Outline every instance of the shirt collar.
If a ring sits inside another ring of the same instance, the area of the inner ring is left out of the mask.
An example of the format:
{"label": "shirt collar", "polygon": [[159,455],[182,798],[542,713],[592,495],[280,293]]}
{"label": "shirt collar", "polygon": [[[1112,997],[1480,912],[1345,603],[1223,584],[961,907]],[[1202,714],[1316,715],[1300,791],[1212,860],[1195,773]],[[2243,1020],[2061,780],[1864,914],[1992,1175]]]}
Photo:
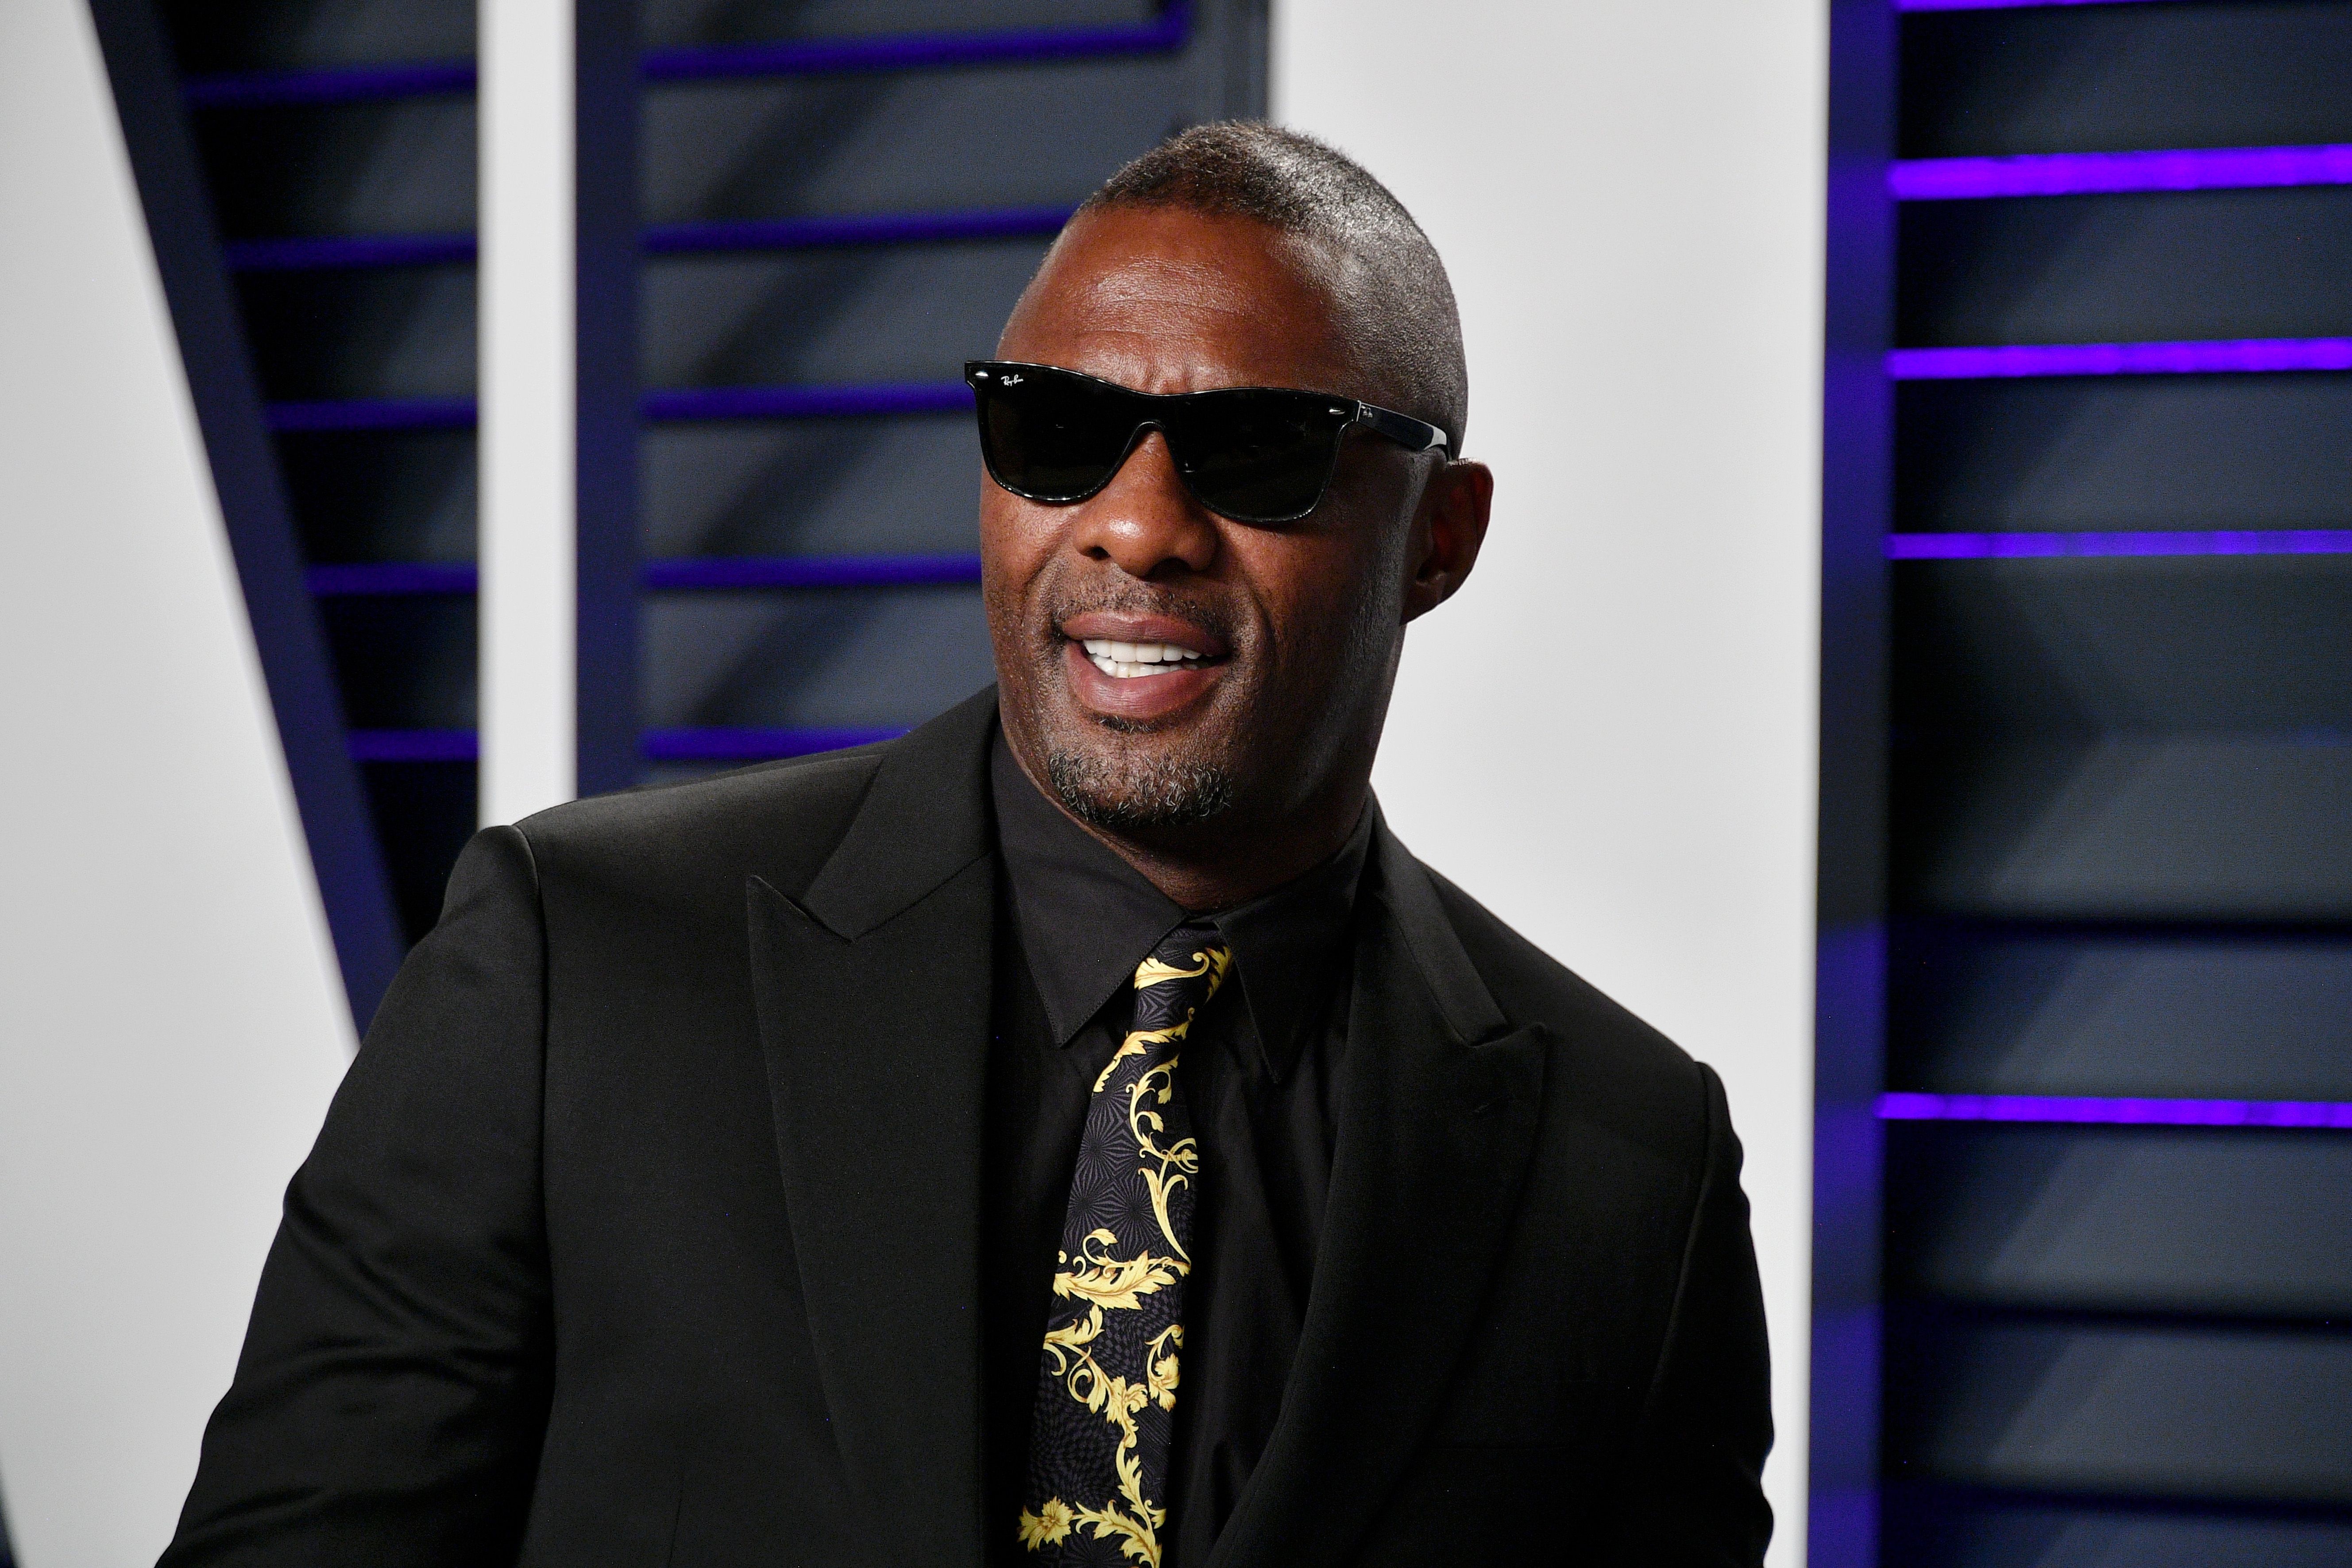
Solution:
{"label": "shirt collar", "polygon": [[[1187,913],[1032,784],[1000,733],[992,747],[991,771],[994,810],[1025,956],[1057,1046],[1066,1046],[1102,1007],[1130,984],[1136,966]],[[1344,846],[1333,856],[1294,880],[1239,906],[1206,916],[1226,941],[1268,1072],[1277,1082],[1287,1076],[1318,1019],[1349,921],[1370,842],[1373,813],[1369,805]]]}
{"label": "shirt collar", "polygon": [[1068,816],[1029,781],[1000,733],[992,747],[991,781],[1000,845],[1012,886],[1023,949],[1058,1047],[1066,1044],[1102,1006],[1131,981],[1136,965],[1184,918],[1184,910]]}

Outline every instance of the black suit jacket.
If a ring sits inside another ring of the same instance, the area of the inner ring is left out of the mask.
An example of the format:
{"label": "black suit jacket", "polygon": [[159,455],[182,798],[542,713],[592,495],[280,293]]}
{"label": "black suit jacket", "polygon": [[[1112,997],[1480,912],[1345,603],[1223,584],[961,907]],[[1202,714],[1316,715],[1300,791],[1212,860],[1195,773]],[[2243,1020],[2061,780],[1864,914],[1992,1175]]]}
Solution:
{"label": "black suit jacket", "polygon": [[[478,835],[454,873],[443,918],[394,984],[288,1198],[234,1385],[213,1418],[170,1564],[966,1564],[982,1556],[981,1479],[980,1184],[995,864],[986,771],[992,691],[894,743],[583,803]],[[1717,1079],[1415,861],[1383,829],[1372,850],[1327,1216],[1297,1356],[1277,1429],[1217,1549],[1218,1564],[1583,1563],[1734,1565],[1759,1562],[1770,1522],[1757,1479],[1769,1439],[1763,1323],[1734,1139]]]}

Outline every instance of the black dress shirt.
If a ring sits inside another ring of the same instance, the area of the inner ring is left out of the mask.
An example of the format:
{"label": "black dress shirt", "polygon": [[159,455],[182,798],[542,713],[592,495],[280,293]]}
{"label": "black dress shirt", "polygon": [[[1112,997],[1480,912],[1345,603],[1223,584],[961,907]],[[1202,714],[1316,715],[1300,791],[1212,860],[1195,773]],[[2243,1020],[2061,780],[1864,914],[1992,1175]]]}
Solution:
{"label": "black dress shirt", "polygon": [[[1178,1074],[1201,1152],[1163,1561],[1171,1568],[1203,1563],[1273,1430],[1301,1329],[1328,1187],[1339,1070],[1345,1050],[1350,928],[1373,816],[1369,810],[1340,851],[1313,870],[1250,903],[1209,915],[1234,952],[1234,976],[1197,1020]],[[1052,1278],[1090,1089],[1128,1025],[1134,968],[1187,914],[1033,786],[999,736],[991,775],[1002,858],[983,1176],[986,1484],[992,1562],[1029,1561],[1015,1536]]]}

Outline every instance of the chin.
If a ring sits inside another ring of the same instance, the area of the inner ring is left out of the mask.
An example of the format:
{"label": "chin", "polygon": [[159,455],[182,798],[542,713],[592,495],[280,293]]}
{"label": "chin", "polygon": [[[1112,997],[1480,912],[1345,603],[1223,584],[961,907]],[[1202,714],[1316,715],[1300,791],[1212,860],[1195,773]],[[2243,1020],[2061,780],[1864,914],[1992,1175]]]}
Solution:
{"label": "chin", "polygon": [[1108,832],[1127,834],[1192,826],[1213,822],[1231,813],[1237,793],[1234,770],[1219,758],[1183,754],[1192,749],[1125,745],[1101,732],[1108,724],[1076,745],[1050,745],[1045,757],[1049,784],[1066,806],[1080,818]]}

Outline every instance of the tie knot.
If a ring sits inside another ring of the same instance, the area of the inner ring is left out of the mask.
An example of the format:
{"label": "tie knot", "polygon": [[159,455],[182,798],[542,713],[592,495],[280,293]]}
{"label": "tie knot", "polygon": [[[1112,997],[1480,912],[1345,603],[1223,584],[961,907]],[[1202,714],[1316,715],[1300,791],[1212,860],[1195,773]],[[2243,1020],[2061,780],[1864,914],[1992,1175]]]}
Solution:
{"label": "tie knot", "polygon": [[1225,982],[1225,971],[1233,968],[1233,952],[1210,924],[1184,924],[1168,932],[1147,959],[1136,964],[1136,1006],[1156,1012],[1170,1011],[1180,1017],[1206,1003]]}

